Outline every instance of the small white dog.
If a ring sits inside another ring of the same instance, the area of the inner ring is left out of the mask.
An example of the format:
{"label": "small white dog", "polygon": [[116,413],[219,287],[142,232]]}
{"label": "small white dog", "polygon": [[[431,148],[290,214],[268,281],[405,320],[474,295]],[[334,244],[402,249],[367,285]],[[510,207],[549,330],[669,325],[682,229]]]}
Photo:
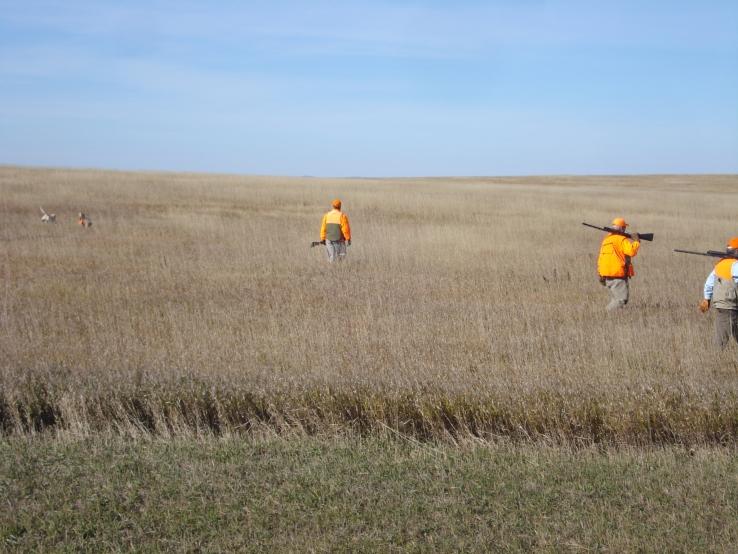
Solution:
{"label": "small white dog", "polygon": [[56,214],[48,214],[41,206],[40,209],[43,215],[42,214],[41,221],[44,223],[55,223],[56,221]]}

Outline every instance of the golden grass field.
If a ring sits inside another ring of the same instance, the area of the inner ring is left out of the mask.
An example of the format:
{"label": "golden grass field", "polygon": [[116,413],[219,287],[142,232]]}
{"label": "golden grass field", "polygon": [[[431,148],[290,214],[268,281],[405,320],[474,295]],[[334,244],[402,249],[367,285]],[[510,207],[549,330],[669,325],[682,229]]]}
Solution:
{"label": "golden grass field", "polygon": [[[77,434],[106,430],[135,434],[286,432],[308,433],[381,432],[420,438],[505,438],[560,443],[735,443],[738,438],[738,347],[717,353],[712,346],[712,313],[700,314],[696,308],[711,259],[672,253],[672,248],[721,249],[730,235],[738,235],[738,176],[525,177],[503,178],[336,179],[25,169],[0,166],[0,272],[0,427],[6,435],[51,429]],[[596,257],[603,234],[580,225],[584,221],[604,226],[615,216],[624,216],[635,230],[655,233],[655,242],[641,245],[629,306],[619,314],[606,314],[607,292],[596,279]],[[322,248],[308,248],[333,197],[341,197],[352,224],[353,240],[345,265],[328,266]],[[86,231],[74,223],[79,210],[91,216],[94,226]],[[57,225],[41,224],[39,206],[57,214]]]}

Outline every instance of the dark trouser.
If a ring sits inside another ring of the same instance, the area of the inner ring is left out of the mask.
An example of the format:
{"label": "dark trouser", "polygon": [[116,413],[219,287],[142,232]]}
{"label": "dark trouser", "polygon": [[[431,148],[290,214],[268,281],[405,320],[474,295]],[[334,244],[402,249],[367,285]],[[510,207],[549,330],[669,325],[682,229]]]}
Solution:
{"label": "dark trouser", "polygon": [[727,347],[731,334],[738,343],[738,310],[724,309],[716,308],[715,327],[715,343],[721,349]]}

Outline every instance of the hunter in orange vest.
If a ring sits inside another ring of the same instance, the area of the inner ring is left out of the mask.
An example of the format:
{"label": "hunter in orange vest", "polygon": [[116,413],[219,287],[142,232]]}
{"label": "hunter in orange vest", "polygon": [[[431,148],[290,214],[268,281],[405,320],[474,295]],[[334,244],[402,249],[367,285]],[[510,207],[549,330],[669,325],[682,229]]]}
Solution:
{"label": "hunter in orange vest", "polygon": [[[607,307],[608,312],[623,307],[629,302],[629,279],[635,275],[631,259],[636,256],[640,247],[639,237],[637,233],[631,232],[632,239],[616,233],[610,233],[603,239],[598,256],[598,271],[601,284],[607,287],[610,293],[611,299]],[[623,232],[628,225],[622,217],[613,219],[611,226],[615,230]]]}
{"label": "hunter in orange vest", "polygon": [[320,235],[321,242],[325,244],[329,262],[341,261],[345,258],[347,251],[346,246],[351,244],[351,231],[348,216],[341,211],[342,201],[337,199],[332,202],[332,210],[328,212],[323,216],[321,224]]}
{"label": "hunter in orange vest", "polygon": [[729,342],[731,335],[738,343],[738,237],[732,237],[727,244],[725,257],[719,260],[714,269],[707,278],[704,287],[703,298],[699,306],[700,310],[704,313],[708,311],[711,305],[716,309],[715,325],[715,343],[720,348],[724,348]]}

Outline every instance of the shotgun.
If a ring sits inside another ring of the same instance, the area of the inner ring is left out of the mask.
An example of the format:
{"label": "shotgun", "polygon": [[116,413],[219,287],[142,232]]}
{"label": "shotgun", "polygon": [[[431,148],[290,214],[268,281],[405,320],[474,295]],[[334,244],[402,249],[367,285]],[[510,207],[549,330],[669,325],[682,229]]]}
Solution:
{"label": "shotgun", "polygon": [[[632,238],[631,234],[627,232],[618,230],[610,227],[601,227],[582,222],[582,225],[603,231],[627,237],[628,238]],[[640,240],[653,241],[654,235],[653,233],[638,233]]]}
{"label": "shotgun", "polygon": [[321,241],[312,241],[310,246],[312,248],[319,245],[325,245],[325,240]]}
{"label": "shotgun", "polygon": [[709,250],[705,252],[689,251],[688,250],[674,249],[674,252],[690,254],[710,257],[721,258],[730,258],[736,256],[736,250],[730,249],[726,249],[725,251],[721,251]]}

